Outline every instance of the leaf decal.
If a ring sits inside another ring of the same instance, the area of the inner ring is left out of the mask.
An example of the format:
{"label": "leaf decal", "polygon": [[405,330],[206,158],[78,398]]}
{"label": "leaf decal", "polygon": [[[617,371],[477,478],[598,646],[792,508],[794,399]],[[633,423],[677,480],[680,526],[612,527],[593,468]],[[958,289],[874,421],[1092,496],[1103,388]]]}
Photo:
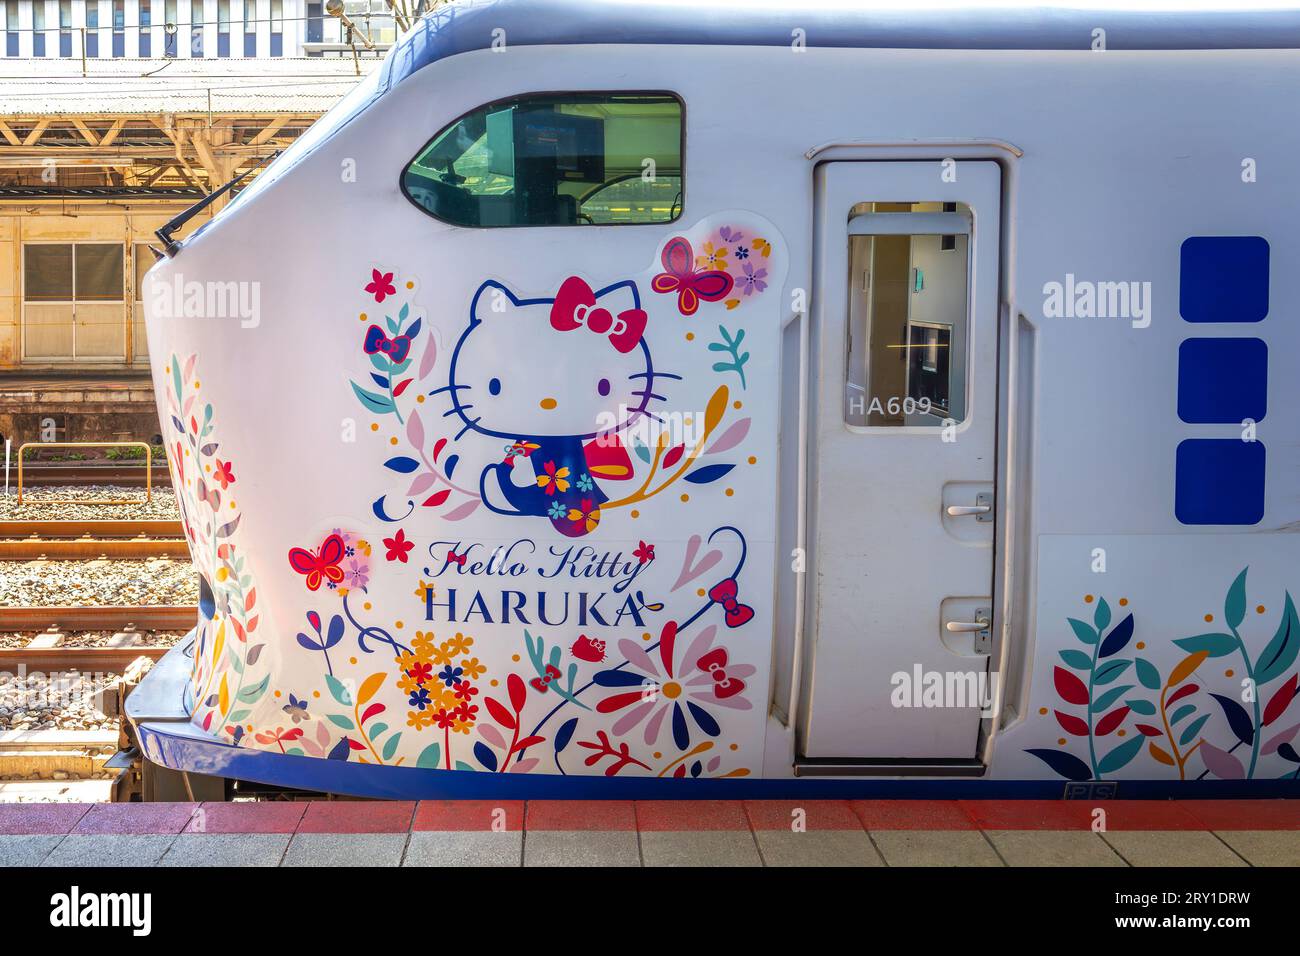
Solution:
{"label": "leaf decal", "polygon": [[1187,726],[1180,737],[1180,746],[1185,746],[1195,739],[1198,733],[1205,723],[1209,718],[1210,714],[1205,714],[1200,717]]}
{"label": "leaf decal", "polygon": [[1279,676],[1294,663],[1300,650],[1300,622],[1291,596],[1288,591],[1285,596],[1284,611],[1275,634],[1260,656],[1256,668],[1255,679],[1258,686],[1267,683]]}
{"label": "leaf decal", "polygon": [[722,385],[714,392],[706,406],[705,414],[704,429],[706,433],[711,433],[723,418],[728,402],[729,393],[726,386]]}
{"label": "leaf decal", "polygon": [[420,379],[426,378],[432,370],[436,362],[437,354],[437,349],[433,335],[430,333],[426,340],[426,344],[419,368],[418,375]]}
{"label": "leaf decal", "polygon": [[1253,745],[1254,735],[1254,728],[1252,718],[1240,702],[1230,697],[1211,693],[1211,697],[1218,702],[1223,711],[1231,730],[1238,740],[1248,746]]}
{"label": "leaf decal", "polygon": [[1104,599],[1100,599],[1094,614],[1094,626],[1099,634],[1109,626],[1111,619],[1111,610],[1108,604]]}
{"label": "leaf decal", "polygon": [[1206,659],[1209,655],[1209,650],[1198,650],[1187,657],[1172,670],[1166,683],[1166,687],[1174,687],[1193,673]]}
{"label": "leaf decal", "polygon": [[1134,632],[1133,614],[1129,614],[1114,627],[1102,642],[1098,652],[1099,658],[1106,658],[1124,649],[1130,641]]}
{"label": "leaf decal", "polygon": [[418,460],[405,456],[397,456],[384,461],[384,467],[399,473],[408,474],[417,470],[420,466]]}
{"label": "leaf decal", "polygon": [[1134,726],[1139,732],[1146,736],[1153,737],[1158,737],[1163,735],[1163,731],[1159,728],[1148,724],[1138,723]]}
{"label": "leaf decal", "polygon": [[1200,751],[1204,763],[1207,769],[1216,776],[1222,779],[1244,779],[1245,771],[1239,759],[1232,754],[1217,747],[1207,741],[1201,744]]}
{"label": "leaf decal", "polygon": [[747,417],[732,424],[704,453],[710,455],[730,450],[744,441],[750,429],[752,419]]}
{"label": "leaf decal", "polygon": [[384,682],[385,676],[385,672],[378,672],[368,677],[361,685],[358,691],[356,702],[357,706],[361,706],[367,703],[378,691]]}
{"label": "leaf decal", "polygon": [[1148,744],[1148,750],[1151,756],[1159,762],[1168,766],[1175,766],[1175,759],[1153,741]]}
{"label": "leaf decal", "polygon": [[701,467],[684,476],[685,481],[695,484],[703,484],[712,482],[726,476],[735,466],[731,464],[713,464]]}
{"label": "leaf decal", "polygon": [[474,498],[441,515],[443,521],[457,521],[467,517],[479,507],[480,503],[480,499]]}
{"label": "leaf decal", "polygon": [[1155,705],[1149,701],[1142,699],[1132,699],[1125,702],[1128,707],[1135,713],[1148,716],[1155,714],[1157,709]]}
{"label": "leaf decal", "polygon": [[328,688],[331,694],[338,703],[343,706],[348,707],[352,706],[352,700],[349,692],[345,684],[337,678],[330,674],[326,674],[325,679]]}
{"label": "leaf decal", "polygon": [[1266,755],[1277,751],[1281,745],[1286,744],[1293,740],[1300,730],[1300,723],[1297,723],[1277,733],[1263,744],[1261,750],[1261,754]]}
{"label": "leaf decal", "polygon": [[579,719],[578,717],[573,717],[564,723],[556,733],[553,741],[554,749],[557,754],[563,751],[568,745],[576,729]]}
{"label": "leaf decal", "polygon": [[1131,660],[1126,659],[1122,660],[1111,661],[1097,669],[1093,676],[1094,686],[1104,685],[1113,681],[1123,674],[1132,664]]}
{"label": "leaf decal", "polygon": [[419,414],[418,410],[413,410],[408,418],[406,428],[407,439],[413,448],[418,449],[423,448],[425,440],[425,432],[422,420]]}
{"label": "leaf decal", "polygon": [[1085,653],[1076,649],[1066,649],[1059,652],[1060,657],[1066,664],[1075,669],[1085,671],[1090,669],[1092,664],[1091,658]]}
{"label": "leaf decal", "polygon": [[1072,715],[1064,713],[1060,711],[1053,712],[1058,722],[1065,731],[1070,734],[1075,736],[1086,737],[1089,731],[1087,723],[1083,720]]}
{"label": "leaf decal", "polygon": [[1115,772],[1121,769],[1131,761],[1141,749],[1146,738],[1142,736],[1134,736],[1112,750],[1098,762],[1098,774]]}
{"label": "leaf decal", "polygon": [[1158,690],[1161,686],[1161,682],[1158,669],[1148,661],[1142,658],[1136,658],[1135,663],[1136,673],[1140,683],[1145,687],[1152,690]]}
{"label": "leaf decal", "polygon": [[1124,694],[1131,690],[1133,685],[1124,685],[1111,689],[1094,700],[1090,709],[1093,714],[1104,712],[1107,709]]}
{"label": "leaf decal", "polygon": [[1083,622],[1073,618],[1067,618],[1068,622],[1074,632],[1076,637],[1082,642],[1089,645],[1097,644],[1098,639],[1098,634],[1091,626]]}
{"label": "leaf decal", "polygon": [[516,723],[513,714],[508,710],[498,701],[492,697],[485,697],[485,704],[493,718],[500,724],[512,730],[516,728]]}
{"label": "leaf decal", "polygon": [[1059,695],[1068,703],[1085,706],[1088,702],[1088,690],[1086,686],[1077,676],[1061,667],[1057,666],[1054,670],[1054,684]]}
{"label": "leaf decal", "polygon": [[1025,752],[1037,757],[1049,766],[1054,772],[1067,779],[1075,781],[1083,781],[1091,779],[1092,775],[1090,768],[1081,760],[1068,752],[1046,749],[1029,749]]}
{"label": "leaf decal", "polygon": [[1130,712],[1129,707],[1123,706],[1112,711],[1101,719],[1097,724],[1095,730],[1096,736],[1105,736],[1117,729]]}
{"label": "leaf decal", "polygon": [[394,410],[394,406],[390,399],[367,391],[352,382],[351,387],[358,398],[366,408],[379,414],[386,414]]}
{"label": "leaf decal", "polygon": [[1245,616],[1246,608],[1246,596],[1245,583],[1248,569],[1243,569],[1232,583],[1225,599],[1224,616],[1227,623],[1234,629],[1240,626]]}
{"label": "leaf decal", "polygon": [[497,769],[498,761],[495,753],[483,742],[479,741],[474,744],[473,752],[477,760],[488,770],[493,772]]}
{"label": "leaf decal", "polygon": [[507,677],[507,686],[511,704],[516,713],[523,709],[526,698],[526,688],[522,679],[519,675],[512,673]]}
{"label": "leaf decal", "polygon": [[1166,707],[1194,693],[1199,690],[1199,685],[1192,683],[1183,686],[1166,700]]}
{"label": "leaf decal", "polygon": [[1284,713],[1296,695],[1299,676],[1294,673],[1289,680],[1272,695],[1264,710],[1262,720],[1263,725],[1268,726]]}
{"label": "leaf decal", "polygon": [[1232,635],[1221,633],[1208,633],[1185,638],[1175,639],[1174,643],[1189,653],[1198,653],[1203,651],[1210,657],[1215,658],[1225,656],[1237,650],[1238,644],[1236,639]]}

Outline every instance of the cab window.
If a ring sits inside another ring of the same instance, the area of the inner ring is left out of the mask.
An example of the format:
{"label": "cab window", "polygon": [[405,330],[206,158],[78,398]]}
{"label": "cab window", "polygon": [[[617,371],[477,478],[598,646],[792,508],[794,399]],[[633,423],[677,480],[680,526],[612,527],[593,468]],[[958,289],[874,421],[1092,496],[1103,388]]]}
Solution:
{"label": "cab window", "polygon": [[405,168],[401,183],[404,194],[419,208],[444,222],[473,227],[642,224],[673,222],[681,215],[683,195],[682,158],[682,104],[674,95],[661,93],[613,93],[605,94],[551,94],[521,97],[486,105],[462,117],[438,133]]}

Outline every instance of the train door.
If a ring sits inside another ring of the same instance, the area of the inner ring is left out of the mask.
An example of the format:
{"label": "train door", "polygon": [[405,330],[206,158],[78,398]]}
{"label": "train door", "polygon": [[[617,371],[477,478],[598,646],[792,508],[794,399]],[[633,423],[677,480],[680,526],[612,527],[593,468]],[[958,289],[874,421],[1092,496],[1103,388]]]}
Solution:
{"label": "train door", "polygon": [[988,671],[993,583],[1000,169],[995,162],[831,162],[816,170],[817,222],[811,388],[809,578],[806,627],[810,649],[800,726],[800,756],[809,767],[903,763],[975,764],[981,712],[994,693]]}

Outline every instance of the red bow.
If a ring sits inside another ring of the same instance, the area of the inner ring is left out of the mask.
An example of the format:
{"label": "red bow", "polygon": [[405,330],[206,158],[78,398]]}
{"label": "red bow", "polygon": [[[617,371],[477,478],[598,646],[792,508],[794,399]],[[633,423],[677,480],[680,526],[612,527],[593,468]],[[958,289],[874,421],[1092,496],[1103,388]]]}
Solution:
{"label": "red bow", "polygon": [[545,670],[545,676],[531,679],[530,684],[537,690],[542,693],[546,692],[551,681],[560,679],[561,673],[555,666],[548,664]]}
{"label": "red bow", "polygon": [[603,336],[607,335],[614,348],[621,353],[630,352],[642,338],[647,322],[647,315],[642,309],[632,309],[620,312],[615,317],[608,309],[596,307],[597,299],[590,286],[579,277],[569,277],[563,282],[555,299],[550,314],[550,324],[558,331],[576,330],[584,325],[591,331]]}
{"label": "red bow", "polygon": [[715,683],[714,688],[715,696],[720,699],[726,699],[743,691],[745,687],[744,682],[738,678],[728,678],[725,669],[729,660],[725,648],[717,648],[710,651],[697,660],[697,665],[699,669],[711,675]]}
{"label": "red bow", "polygon": [[725,612],[725,622],[727,626],[733,628],[741,626],[747,622],[755,615],[752,608],[737,601],[738,589],[737,582],[733,579],[726,579],[713,587],[709,592],[709,596],[712,601],[723,605]]}
{"label": "red bow", "polygon": [[456,564],[462,568],[465,566],[467,558],[467,554],[458,555],[453,551],[449,551],[447,554],[447,560],[448,564]]}

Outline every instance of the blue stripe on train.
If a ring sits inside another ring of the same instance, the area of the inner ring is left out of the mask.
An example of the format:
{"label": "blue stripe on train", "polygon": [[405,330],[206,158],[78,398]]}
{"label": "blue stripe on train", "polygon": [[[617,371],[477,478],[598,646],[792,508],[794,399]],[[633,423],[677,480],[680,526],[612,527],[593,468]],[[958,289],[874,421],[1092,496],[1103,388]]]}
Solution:
{"label": "blue stripe on train", "polygon": [[[137,728],[147,758],[171,768],[292,788],[391,799],[831,799],[864,798],[919,799],[1058,799],[1071,787],[1071,795],[1096,799],[1101,795],[1059,780],[907,779],[856,778],[852,779],[799,778],[791,779],[659,779],[521,774],[391,767],[312,758],[239,748],[195,735],[189,724],[144,723]],[[1300,780],[1206,781],[1131,780],[1115,781],[1115,797],[1127,799],[1300,797]]]}

